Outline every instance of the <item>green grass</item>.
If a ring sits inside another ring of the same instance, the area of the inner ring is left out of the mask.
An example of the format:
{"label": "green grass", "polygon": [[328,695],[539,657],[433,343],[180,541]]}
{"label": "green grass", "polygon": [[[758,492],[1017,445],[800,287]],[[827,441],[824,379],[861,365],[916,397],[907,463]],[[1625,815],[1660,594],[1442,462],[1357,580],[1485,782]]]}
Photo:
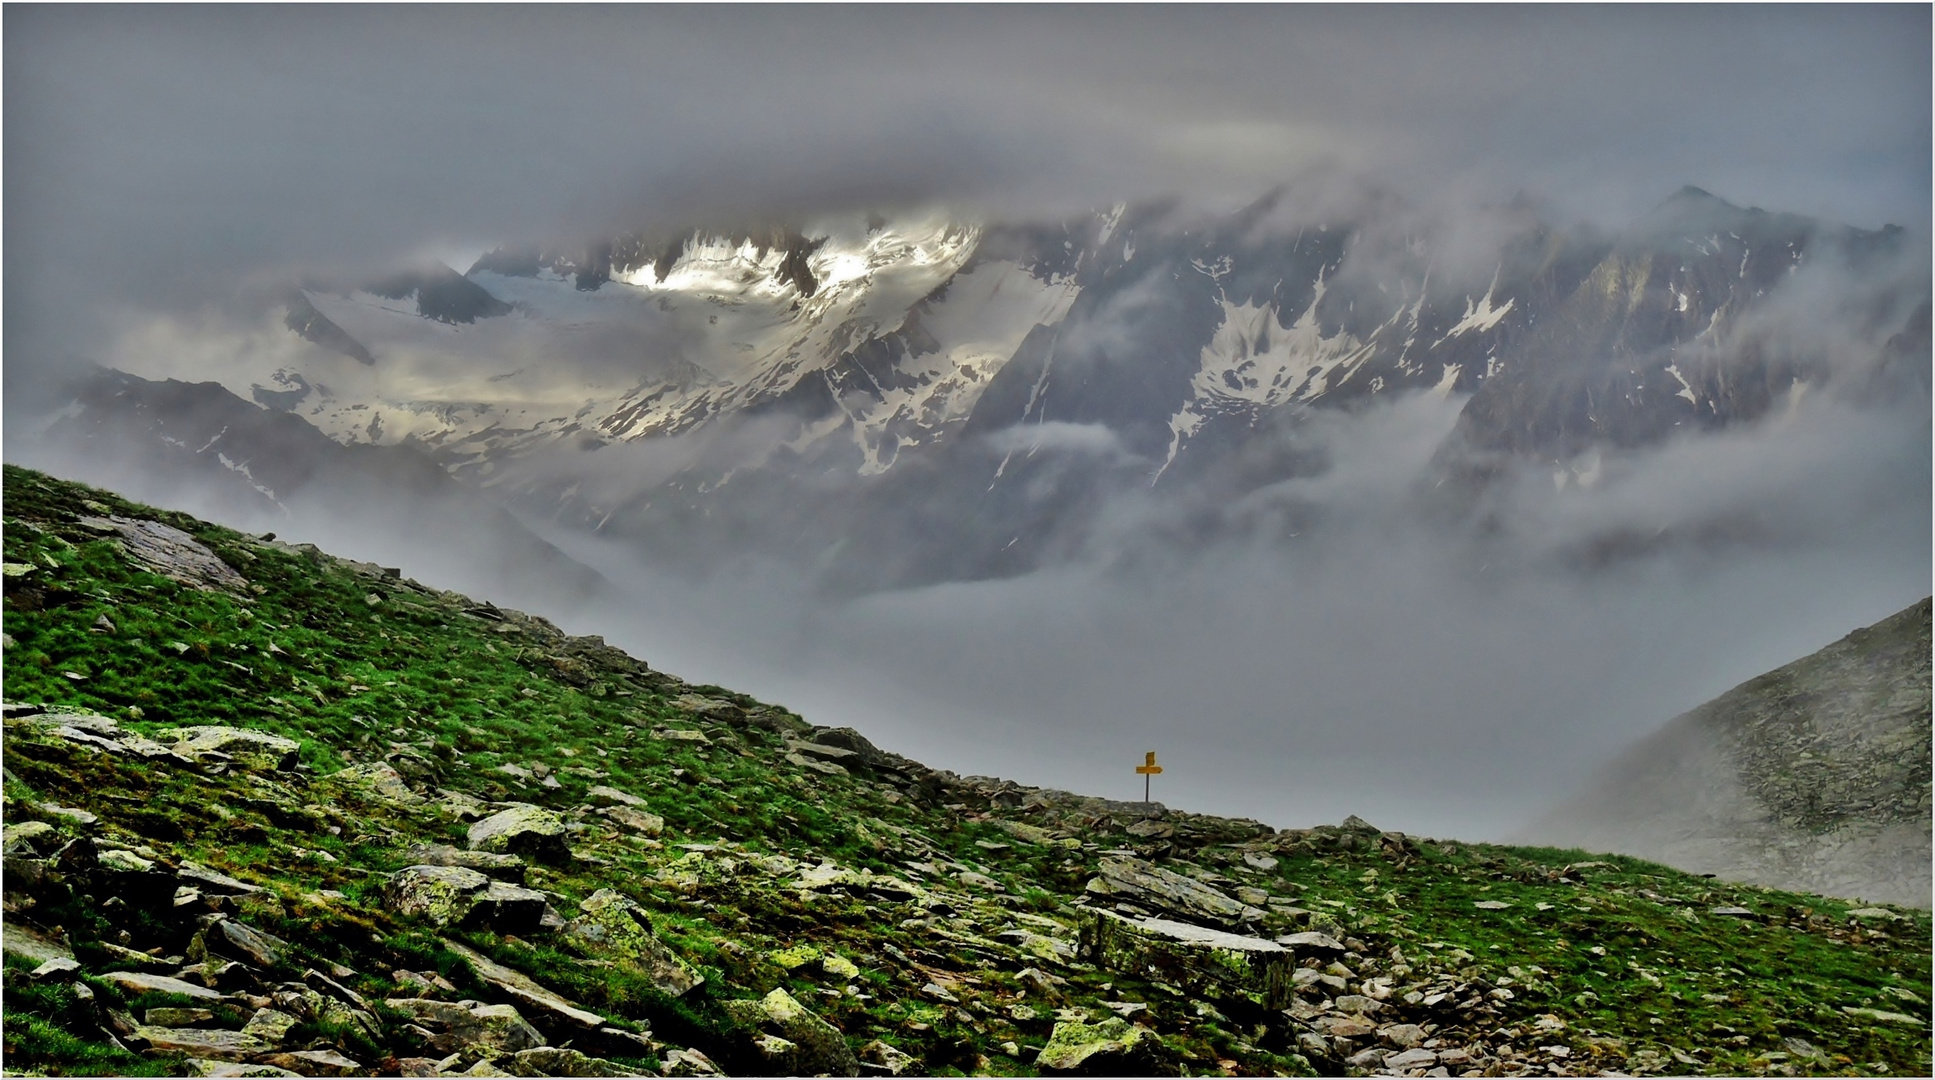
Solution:
{"label": "green grass", "polygon": [[[932,807],[865,776],[826,776],[783,765],[781,736],[756,724],[723,723],[681,707],[684,694],[724,699],[797,729],[798,716],[721,688],[688,686],[641,669],[587,662],[540,622],[488,622],[462,613],[471,600],[10,467],[5,470],[5,560],[38,568],[8,585],[6,699],[94,710],[148,734],[176,724],[236,724],[299,739],[302,769],[294,779],[223,775],[108,757],[8,728],[5,821],[48,820],[63,840],[82,832],[43,805],[83,806],[101,817],[94,835],[204,864],[269,889],[240,903],[237,917],[290,943],[285,976],[336,962],[357,971],[349,984],[373,1000],[403,992],[393,970],[437,972],[471,996],[488,993],[432,929],[384,910],[379,887],[412,842],[464,843],[465,826],[432,804],[397,806],[317,782],[346,764],[386,758],[407,776],[474,796],[546,805],[589,827],[572,844],[600,860],[529,872],[566,918],[597,888],[614,887],[645,907],[659,936],[707,979],[700,989],[670,1000],[639,976],[591,964],[542,938],[526,943],[468,930],[449,934],[615,1020],[703,1050],[729,1069],[759,1071],[720,1002],[784,988],[859,1044],[878,1039],[914,1055],[926,1072],[1022,1075],[1054,1026],[1056,1006],[1028,996],[1013,969],[1033,964],[1065,976],[1064,1001],[1106,1016],[1102,1001],[1147,1002],[1183,1069],[1213,1073],[1232,1058],[1248,1073],[1307,1072],[1276,1018],[1239,999],[1214,1001],[1213,1021],[1173,988],[1118,974],[1023,959],[988,936],[1039,915],[1067,921],[1105,849],[1141,843],[1112,823],[1074,827],[1045,813]],[[1570,1041],[1581,1060],[1619,1069],[1659,1053],[1674,1072],[1765,1073],[1790,1036],[1822,1048],[1828,1062],[1786,1062],[1818,1073],[1928,1073],[1927,1030],[1857,1020],[1845,1007],[1928,1015],[1931,926],[1924,910],[1878,931],[1848,918],[1848,903],[1705,880],[1634,860],[1539,849],[1425,843],[1398,859],[1374,851],[1315,853],[1279,846],[1275,870],[1251,873],[1225,845],[1258,838],[1251,825],[1201,821],[1216,836],[1177,855],[1338,921],[1388,968],[1401,953],[1415,983],[1442,976],[1511,995],[1497,1000],[1492,1042]],[[33,983],[9,960],[5,1007],[8,1067],[131,1075],[168,1066],[107,1047],[64,988]],[[77,520],[97,509],[171,523],[195,535],[252,582],[246,594],[192,589],[148,572]],[[761,852],[947,884],[961,866],[993,877],[1009,895],[974,893],[941,912],[871,896],[803,895],[747,863]],[[106,953],[93,943],[127,930],[136,948],[184,949],[177,923],[138,911],[108,918],[94,901],[75,896],[45,899],[29,917],[67,930],[82,961],[99,971]],[[655,842],[573,815],[595,783],[637,794],[667,825]],[[366,1061],[411,1050],[382,1010],[383,1038],[314,1025],[301,1031]],[[852,990],[813,963],[786,968],[772,954],[801,946],[850,958],[862,971]],[[1032,845],[995,826],[996,816],[1040,826],[1076,847]],[[932,970],[972,979],[954,1005],[924,992]],[[708,731],[712,747],[654,739],[659,725]],[[555,789],[496,771],[502,764],[550,767]],[[688,858],[680,844],[725,840],[732,850]],[[1710,914],[1723,904],[1752,909],[1752,920]],[[1536,1034],[1540,1016],[1561,1017],[1564,1032]],[[1038,1008],[1030,1021],[1008,1016],[1022,1002]]]}

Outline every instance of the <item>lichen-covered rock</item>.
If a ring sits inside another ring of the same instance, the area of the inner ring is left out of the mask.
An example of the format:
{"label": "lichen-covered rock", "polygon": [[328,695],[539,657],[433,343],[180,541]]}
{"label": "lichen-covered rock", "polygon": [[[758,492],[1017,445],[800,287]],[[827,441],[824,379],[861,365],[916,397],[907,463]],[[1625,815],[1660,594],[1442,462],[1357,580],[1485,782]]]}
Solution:
{"label": "lichen-covered rock", "polygon": [[246,960],[260,968],[269,968],[278,964],[287,953],[288,943],[274,936],[231,919],[223,919],[212,928],[212,935],[207,939],[216,949]]}
{"label": "lichen-covered rock", "polygon": [[601,812],[611,820],[649,838],[654,838],[662,834],[665,824],[664,819],[658,815],[643,811],[627,806],[611,806]]}
{"label": "lichen-covered rock", "polygon": [[791,1071],[806,1075],[856,1076],[860,1073],[859,1062],[838,1029],[808,1010],[783,989],[776,989],[761,999],[724,1002],[726,1010],[733,1018],[763,1034],[776,1036],[795,1045],[795,1060]]}
{"label": "lichen-covered rock", "polygon": [[668,1077],[717,1077],[725,1075],[706,1055],[695,1049],[673,1049],[666,1052],[661,1059],[662,1073]]}
{"label": "lichen-covered rock", "polygon": [[542,892],[491,879],[482,872],[463,866],[417,865],[397,872],[384,884],[384,903],[399,914],[421,917],[441,928],[459,924],[486,927],[502,933],[527,933],[539,927],[550,897]]}
{"label": "lichen-covered rock", "polygon": [[468,831],[469,848],[492,853],[520,855],[541,862],[560,864],[570,860],[565,824],[556,812],[529,804],[515,804],[508,808],[472,824]]}
{"label": "lichen-covered rock", "polygon": [[325,782],[370,799],[407,805],[423,802],[423,797],[411,789],[402,774],[388,762],[367,762],[342,769],[324,778]]}
{"label": "lichen-covered rock", "polygon": [[481,872],[495,879],[521,885],[525,879],[527,863],[518,856],[460,849],[449,844],[416,844],[405,850],[404,857],[414,865],[463,867]]}
{"label": "lichen-covered rock", "polygon": [[188,1057],[181,1062],[186,1075],[194,1077],[221,1078],[253,1078],[296,1077],[302,1074],[270,1064],[220,1061],[206,1058]]}
{"label": "lichen-covered rock", "polygon": [[640,1075],[625,1070],[606,1060],[589,1056],[575,1049],[544,1046],[520,1051],[506,1059],[502,1059],[497,1063],[513,1075],[523,1077],[619,1077]]}
{"label": "lichen-covered rock", "polygon": [[1243,904],[1200,882],[1135,858],[1107,856],[1098,863],[1098,876],[1090,881],[1086,891],[1094,895],[1126,897],[1151,907],[1220,926],[1231,926],[1259,921],[1265,916],[1263,911]]}
{"label": "lichen-covered rock", "polygon": [[288,1013],[273,1009],[258,1009],[241,1030],[243,1034],[255,1036],[272,1045],[280,1044],[290,1031],[301,1022],[297,1017]]}
{"label": "lichen-covered rock", "polygon": [[1281,1008],[1290,1004],[1296,954],[1277,943],[1164,919],[1134,919],[1099,910],[1087,914],[1082,925],[1082,954],[1098,968],[1198,991],[1212,987],[1237,993],[1267,1008]]}
{"label": "lichen-covered rock", "polygon": [[215,1015],[212,1010],[201,1008],[159,1007],[147,1009],[142,1016],[143,1022],[152,1027],[192,1027],[201,1025],[213,1019]]}
{"label": "lichen-covered rock", "polygon": [[306,987],[299,990],[283,990],[273,994],[272,1001],[276,1007],[306,1020],[311,1020],[332,1026],[354,1028],[375,1039],[379,1034],[379,1026],[371,1013]]}
{"label": "lichen-covered rock", "polygon": [[1058,1022],[1033,1064],[1044,1074],[1071,1074],[1104,1076],[1179,1075],[1179,1070],[1153,1034],[1118,1017],[1110,1017],[1093,1024],[1070,1020]]}
{"label": "lichen-covered rock", "polygon": [[449,1047],[448,1053],[475,1046],[508,1054],[544,1045],[543,1036],[526,1021],[515,1007],[507,1004],[486,1005],[473,1002],[455,1003],[428,999],[394,998],[385,1002],[390,1008],[404,1013],[443,1036],[436,1044],[440,1050]]}
{"label": "lichen-covered rock", "polygon": [[54,712],[30,719],[29,724],[45,733],[94,750],[120,756],[130,756],[145,759],[166,759],[179,764],[193,764],[192,760],[160,742],[121,728],[117,720],[89,713]]}
{"label": "lichen-covered rock", "polygon": [[610,889],[601,889],[579,903],[583,914],[567,923],[561,934],[566,941],[591,956],[616,962],[647,975],[661,992],[676,998],[704,981],[654,935],[646,913],[634,902]]}
{"label": "lichen-covered rock", "polygon": [[820,967],[826,973],[831,976],[842,979],[851,980],[859,977],[860,971],[857,965],[844,957],[837,955],[827,955],[821,961]]}
{"label": "lichen-covered rock", "polygon": [[459,924],[468,916],[477,896],[490,884],[491,879],[477,870],[458,866],[419,865],[408,867],[394,874],[383,887],[384,904],[399,914],[424,918],[438,927]]}
{"label": "lichen-covered rock", "polygon": [[333,1077],[359,1075],[367,1075],[367,1071],[363,1065],[355,1060],[333,1050],[319,1049],[270,1054],[260,1059],[264,1063],[289,1068],[294,1075],[317,1077]]}
{"label": "lichen-covered rock", "polygon": [[901,1076],[917,1071],[920,1062],[912,1056],[880,1040],[876,1039],[861,1048],[858,1056],[862,1062],[876,1066],[892,1076]]}
{"label": "lichen-covered rock", "polygon": [[139,856],[129,850],[117,848],[104,848],[97,853],[97,865],[102,870],[116,873],[133,874],[145,873],[154,869],[154,862]]}
{"label": "lichen-covered rock", "polygon": [[152,1027],[143,1025],[136,1028],[132,1038],[155,1052],[176,1053],[199,1058],[233,1061],[243,1061],[275,1049],[270,1043],[252,1034],[221,1029]]}
{"label": "lichen-covered rock", "polygon": [[1054,963],[1067,963],[1075,958],[1077,951],[1076,946],[1064,940],[1017,928],[998,932],[995,938],[1011,944],[1029,956]]}
{"label": "lichen-covered rock", "polygon": [[799,1074],[797,1063],[800,1049],[796,1043],[776,1035],[762,1034],[752,1039],[752,1046],[762,1063],[761,1074],[775,1076],[790,1076]]}
{"label": "lichen-covered rock", "polygon": [[199,725],[161,730],[155,735],[156,740],[184,757],[200,761],[204,755],[222,754],[236,767],[257,771],[288,771],[296,766],[300,744],[295,740],[268,733],[217,725]]}
{"label": "lichen-covered rock", "polygon": [[[6,921],[4,934],[0,934],[0,949],[6,956],[17,956],[37,964],[59,959],[74,960],[71,949],[66,943],[32,926],[9,917]],[[10,873],[14,867],[10,860],[7,867]]]}

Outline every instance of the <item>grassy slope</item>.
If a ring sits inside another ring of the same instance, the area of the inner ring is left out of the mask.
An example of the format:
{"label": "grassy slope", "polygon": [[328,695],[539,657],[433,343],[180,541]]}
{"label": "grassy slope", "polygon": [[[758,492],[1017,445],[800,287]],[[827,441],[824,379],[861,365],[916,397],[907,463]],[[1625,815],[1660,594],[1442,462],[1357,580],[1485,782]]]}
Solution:
{"label": "grassy slope", "polygon": [[[1488,996],[1480,1012],[1435,1018],[1447,1042],[1479,1050],[1494,1074],[1555,1070],[1928,1074],[1928,1027],[1859,1019],[1846,1006],[1929,1016],[1930,922],[1925,910],[1885,922],[1848,917],[1849,903],[1721,883],[1618,857],[1563,875],[1584,853],[1433,842],[1358,844],[1180,815],[1169,843],[1123,832],[1136,818],[1098,803],[1029,794],[990,800],[993,787],[940,774],[924,783],[813,773],[784,761],[780,732],[805,727],[787,712],[731,692],[573,656],[542,620],[472,618],[471,600],[9,467],[5,476],[5,561],[32,565],[40,604],[6,604],[5,698],[99,711],[139,731],[192,722],[252,727],[301,739],[303,768],[292,776],[218,775],[88,753],[8,727],[4,819],[79,828],[44,806],[81,807],[100,816],[93,834],[271,886],[238,915],[296,944],[292,968],[342,963],[368,997],[400,996],[390,969],[436,970],[479,996],[488,996],[431,930],[383,910],[377,891],[411,841],[464,842],[465,823],[435,808],[355,800],[317,781],[340,766],[390,756],[406,774],[487,799],[514,799],[572,812],[596,783],[639,794],[668,825],[656,843],[588,818],[573,847],[598,859],[530,873],[567,916],[595,889],[615,886],[650,909],[660,936],[708,978],[677,1002],[536,937],[530,943],[481,931],[454,935],[585,1005],[741,1068],[757,1068],[719,1002],[785,987],[859,1046],[877,1038],[914,1054],[922,1071],[1025,1074],[1057,1017],[1015,974],[1036,965],[1069,980],[1057,1005],[1109,1016],[1102,1002],[1141,1002],[1178,1068],[1194,1073],[1307,1071],[1294,1021],[1233,996],[1202,1002],[1133,976],[1024,956],[992,935],[1015,925],[1072,941],[1083,888],[1106,851],[1131,850],[1208,870],[1296,904],[1270,917],[1278,931],[1329,919],[1356,940],[1355,973],[1390,978],[1400,995],[1438,979]],[[166,1069],[168,1062],[126,1057],[90,1036],[67,989],[30,983],[10,957],[4,1006],[7,1067],[81,1073]],[[193,533],[251,581],[251,595],[191,589],[145,571],[77,520],[104,510],[168,522]],[[946,901],[937,908],[827,891],[809,895],[748,864],[760,852],[869,869],[920,882]],[[180,951],[176,928],[120,919],[81,898],[8,916],[63,927],[92,971],[115,966],[91,941],[129,930],[135,947]],[[365,1063],[418,1052],[389,1016],[381,1039],[322,1032]],[[802,949],[847,956],[862,970],[851,992],[800,957]],[[549,765],[556,789],[495,771],[504,763]],[[1029,843],[998,827],[1005,819],[1047,827],[1055,843]],[[661,726],[707,730],[712,747],[653,738]],[[1280,860],[1266,872],[1242,864],[1242,845]],[[970,870],[998,881],[999,890],[958,882]],[[1788,1039],[1804,1039],[1827,1056],[1797,1057]],[[1719,904],[1751,908],[1752,919],[1712,915]],[[953,989],[951,1003],[922,988],[935,980]],[[682,842],[727,845],[691,855]],[[93,979],[110,1005],[121,995]]]}

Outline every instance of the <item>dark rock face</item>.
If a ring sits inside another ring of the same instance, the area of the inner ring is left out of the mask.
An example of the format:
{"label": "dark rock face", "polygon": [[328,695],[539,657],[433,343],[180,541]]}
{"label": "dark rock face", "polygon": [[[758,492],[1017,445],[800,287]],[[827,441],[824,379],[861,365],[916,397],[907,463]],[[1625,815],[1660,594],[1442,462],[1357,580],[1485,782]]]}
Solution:
{"label": "dark rock face", "polygon": [[1927,907],[1930,899],[1931,605],[1927,599],[1880,623],[1856,631],[1825,649],[1740,686],[1671,722],[1605,770],[1590,791],[1524,831],[1526,840],[1634,854],[1686,870],[1778,887]]}
{"label": "dark rock face", "polygon": [[372,365],[376,362],[368,349],[317,310],[299,290],[293,290],[287,304],[285,325],[299,336],[318,345],[354,359],[366,365]]}
{"label": "dark rock face", "polygon": [[1827,377],[1829,357],[1792,357],[1750,341],[1728,352],[1721,338],[1809,258],[1859,269],[1898,245],[1899,231],[1867,232],[1786,214],[1737,207],[1689,186],[1630,228],[1567,296],[1557,296],[1533,328],[1509,348],[1497,375],[1480,386],[1466,409],[1459,434],[1474,446],[1522,455],[1569,457],[1597,442],[1624,447],[1656,442],[1679,429],[1709,429],[1759,417],[1796,381]]}
{"label": "dark rock face", "polygon": [[513,306],[490,294],[487,290],[445,266],[437,265],[426,269],[402,273],[369,286],[369,292],[392,299],[416,298],[418,313],[424,317],[446,323],[474,323],[477,319],[508,315]]}

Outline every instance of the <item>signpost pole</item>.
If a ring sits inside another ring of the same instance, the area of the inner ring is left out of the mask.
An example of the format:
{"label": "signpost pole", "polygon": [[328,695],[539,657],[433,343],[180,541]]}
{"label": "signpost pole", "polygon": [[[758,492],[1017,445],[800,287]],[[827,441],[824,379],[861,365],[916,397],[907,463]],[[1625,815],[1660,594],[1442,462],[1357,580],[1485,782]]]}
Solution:
{"label": "signpost pole", "polygon": [[1136,768],[1136,772],[1145,776],[1145,804],[1150,803],[1150,778],[1155,774],[1161,773],[1163,769],[1157,763],[1156,751],[1148,751],[1145,756],[1145,764]]}

